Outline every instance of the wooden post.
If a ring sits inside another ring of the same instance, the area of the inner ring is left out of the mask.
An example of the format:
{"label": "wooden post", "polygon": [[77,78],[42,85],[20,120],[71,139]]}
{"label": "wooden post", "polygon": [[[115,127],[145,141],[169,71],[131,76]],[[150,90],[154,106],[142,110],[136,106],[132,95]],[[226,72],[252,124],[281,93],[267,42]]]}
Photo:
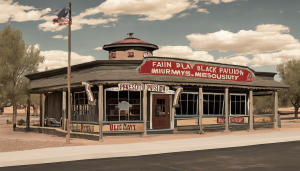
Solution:
{"label": "wooden post", "polygon": [[45,95],[44,94],[40,95],[42,96],[42,127],[46,126],[44,125],[45,121],[43,120],[45,120],[44,115],[45,117]]}
{"label": "wooden post", "polygon": [[278,94],[277,90],[274,90],[274,119],[273,117],[274,124],[274,128],[275,130],[279,129],[278,126],[278,117],[277,119],[278,111]]}
{"label": "wooden post", "polygon": [[40,95],[40,115],[39,118],[40,116],[39,120],[40,118],[40,124],[39,125],[41,128],[42,124],[42,118],[43,108],[43,104],[42,106],[43,102],[42,98],[43,98],[41,93]]}
{"label": "wooden post", "polygon": [[253,112],[253,91],[254,90],[250,89],[249,94],[249,131],[254,131],[253,126],[254,119]]}
{"label": "wooden post", "polygon": [[30,94],[28,95],[27,104],[27,111],[26,124],[26,128],[28,132],[30,128]]}
{"label": "wooden post", "polygon": [[98,105],[99,113],[99,141],[102,142],[103,140],[103,129],[102,131],[103,125],[103,85],[101,84],[102,85],[98,85],[99,89],[98,96],[98,101],[99,105],[98,103],[99,107]]}
{"label": "wooden post", "polygon": [[143,136],[146,136],[147,134],[147,84],[144,84],[143,97]]}
{"label": "wooden post", "polygon": [[231,131],[229,131],[229,125],[228,127],[229,123],[229,113],[228,115],[229,109],[229,91],[227,86],[225,89],[225,98],[224,96],[225,104],[225,131],[223,132],[227,133]]}
{"label": "wooden post", "polygon": [[63,91],[62,96],[62,106],[63,120],[62,119],[63,125],[63,130],[66,130],[66,91]]}
{"label": "wooden post", "polygon": [[202,86],[199,87],[198,100],[198,105],[199,117],[198,121],[200,129],[199,134],[203,134],[204,133],[203,128],[202,122],[203,112],[203,90]]}

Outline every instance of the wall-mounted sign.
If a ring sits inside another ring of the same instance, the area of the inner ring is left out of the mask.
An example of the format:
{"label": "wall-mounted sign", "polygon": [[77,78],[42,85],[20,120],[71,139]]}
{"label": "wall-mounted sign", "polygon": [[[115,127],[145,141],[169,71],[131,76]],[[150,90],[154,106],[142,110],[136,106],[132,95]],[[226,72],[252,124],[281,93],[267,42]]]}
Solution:
{"label": "wall-mounted sign", "polygon": [[163,75],[178,76],[185,77],[200,78],[207,79],[224,80],[229,81],[248,82],[252,82],[252,78],[253,78],[252,74],[249,70],[245,69],[229,67],[212,65],[198,64],[192,64],[183,62],[171,61],[149,60],[144,62],[144,63],[139,69],[139,73],[143,75]]}
{"label": "wall-mounted sign", "polygon": [[169,87],[164,85],[152,84],[147,84],[147,91],[151,91],[162,92],[170,94],[175,94],[175,91],[171,90],[169,90]]}
{"label": "wall-mounted sign", "polygon": [[[245,122],[244,117],[231,117],[229,121],[231,122],[229,123],[244,123]],[[217,123],[221,124],[224,123],[225,123],[225,118],[217,118]]]}
{"label": "wall-mounted sign", "polygon": [[118,83],[119,91],[125,90],[129,90],[140,91],[142,90],[142,84],[138,84],[124,83],[120,83],[119,85]]}
{"label": "wall-mounted sign", "polygon": [[118,123],[120,124],[116,124],[104,125],[103,128],[103,132],[118,131],[143,131],[143,124],[141,123]]}

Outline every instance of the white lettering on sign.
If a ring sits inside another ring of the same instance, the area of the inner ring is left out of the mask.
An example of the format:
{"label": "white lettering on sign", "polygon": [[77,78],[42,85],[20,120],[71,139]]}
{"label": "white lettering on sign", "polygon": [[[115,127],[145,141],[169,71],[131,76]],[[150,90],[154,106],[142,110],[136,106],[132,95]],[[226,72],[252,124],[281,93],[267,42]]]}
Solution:
{"label": "white lettering on sign", "polygon": [[120,83],[119,85],[118,83],[119,91],[126,90],[133,90],[138,91],[142,90],[142,85],[141,84],[137,84],[125,83]]}

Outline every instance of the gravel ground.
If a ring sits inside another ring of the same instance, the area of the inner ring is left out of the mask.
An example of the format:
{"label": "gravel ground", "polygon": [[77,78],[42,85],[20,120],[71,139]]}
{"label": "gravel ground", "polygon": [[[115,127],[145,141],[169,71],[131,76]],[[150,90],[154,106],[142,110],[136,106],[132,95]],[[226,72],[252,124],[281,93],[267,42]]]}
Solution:
{"label": "gravel ground", "polygon": [[30,141],[14,139],[4,139],[0,138],[0,144],[1,144],[0,148],[0,152],[4,152],[19,151],[30,150],[35,149],[48,148],[55,147],[72,146],[78,146],[85,145],[82,143],[75,142],[73,143],[68,145],[64,142],[54,141]]}

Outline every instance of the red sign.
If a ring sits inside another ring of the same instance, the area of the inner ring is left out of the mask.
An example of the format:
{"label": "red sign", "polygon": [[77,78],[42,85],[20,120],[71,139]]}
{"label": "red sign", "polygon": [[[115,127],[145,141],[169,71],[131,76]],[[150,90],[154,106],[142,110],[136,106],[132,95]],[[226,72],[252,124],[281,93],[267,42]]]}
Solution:
{"label": "red sign", "polygon": [[192,64],[183,62],[171,61],[167,61],[149,60],[144,63],[139,69],[139,73],[143,75],[167,75],[187,77],[200,78],[207,79],[224,80],[229,81],[248,82],[252,82],[252,73],[246,69],[219,66],[200,64]]}
{"label": "red sign", "polygon": [[[244,118],[242,117],[234,117],[230,118],[230,123],[244,123]],[[217,118],[217,123],[225,123],[225,118]]]}

